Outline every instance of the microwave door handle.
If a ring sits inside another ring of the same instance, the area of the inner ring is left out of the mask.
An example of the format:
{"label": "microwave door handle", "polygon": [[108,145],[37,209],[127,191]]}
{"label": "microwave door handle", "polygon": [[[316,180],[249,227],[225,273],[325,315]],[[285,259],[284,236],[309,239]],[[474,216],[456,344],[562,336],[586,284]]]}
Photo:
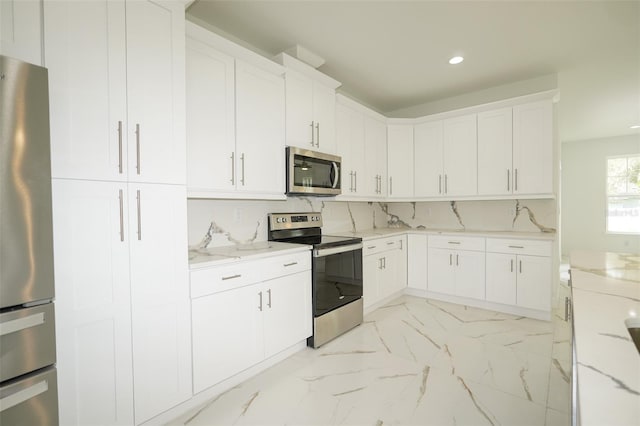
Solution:
{"label": "microwave door handle", "polygon": [[339,170],[338,166],[336,162],[332,162],[332,166],[334,171],[334,180],[332,184],[332,188],[335,189],[340,181]]}

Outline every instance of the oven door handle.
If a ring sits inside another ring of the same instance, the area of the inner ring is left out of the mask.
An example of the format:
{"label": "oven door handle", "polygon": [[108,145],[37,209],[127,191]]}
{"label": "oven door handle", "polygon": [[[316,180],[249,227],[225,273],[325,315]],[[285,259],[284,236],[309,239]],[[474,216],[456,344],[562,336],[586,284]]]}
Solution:
{"label": "oven door handle", "polygon": [[313,257],[317,258],[318,257],[323,257],[335,254],[358,250],[362,249],[363,245],[362,243],[354,244],[330,248],[322,249],[313,249]]}

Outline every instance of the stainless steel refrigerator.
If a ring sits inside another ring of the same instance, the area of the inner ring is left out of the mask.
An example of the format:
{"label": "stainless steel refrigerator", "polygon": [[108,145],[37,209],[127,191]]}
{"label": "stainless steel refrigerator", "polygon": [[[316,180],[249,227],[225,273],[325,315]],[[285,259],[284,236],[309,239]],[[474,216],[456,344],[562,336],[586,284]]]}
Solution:
{"label": "stainless steel refrigerator", "polygon": [[58,425],[58,415],[54,305],[54,283],[50,148],[49,135],[48,75],[46,69],[0,55],[0,374],[0,425]]}

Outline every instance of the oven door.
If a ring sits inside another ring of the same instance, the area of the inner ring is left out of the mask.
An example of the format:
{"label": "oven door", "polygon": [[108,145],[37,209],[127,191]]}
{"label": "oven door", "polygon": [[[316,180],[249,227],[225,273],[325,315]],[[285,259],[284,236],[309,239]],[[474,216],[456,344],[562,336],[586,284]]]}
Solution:
{"label": "oven door", "polygon": [[363,294],[362,253],[362,243],[323,249],[314,249],[313,254],[313,299],[314,317],[320,316],[342,306],[361,298]]}
{"label": "oven door", "polygon": [[287,194],[310,194],[317,195],[332,196],[341,194],[340,179],[340,173],[341,161],[340,157],[316,152],[292,147],[287,147]]}

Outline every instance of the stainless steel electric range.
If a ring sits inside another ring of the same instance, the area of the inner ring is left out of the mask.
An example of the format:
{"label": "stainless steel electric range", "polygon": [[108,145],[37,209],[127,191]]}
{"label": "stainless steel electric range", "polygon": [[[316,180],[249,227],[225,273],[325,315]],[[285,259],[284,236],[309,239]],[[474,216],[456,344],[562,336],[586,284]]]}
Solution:
{"label": "stainless steel electric range", "polygon": [[270,213],[268,223],[268,240],[313,245],[312,257],[313,335],[307,340],[308,346],[316,348],[362,323],[363,311],[362,241],[360,238],[322,235],[322,213]]}

